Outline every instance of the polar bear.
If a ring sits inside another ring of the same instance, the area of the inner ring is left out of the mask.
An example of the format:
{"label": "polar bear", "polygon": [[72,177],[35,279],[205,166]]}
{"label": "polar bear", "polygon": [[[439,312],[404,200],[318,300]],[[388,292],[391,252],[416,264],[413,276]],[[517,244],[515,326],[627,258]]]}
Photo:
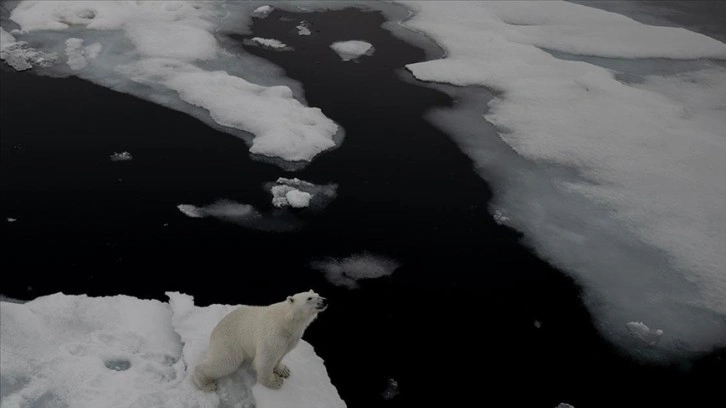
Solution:
{"label": "polar bear", "polygon": [[280,389],[285,378],[289,377],[290,371],[280,360],[297,345],[306,329],[319,313],[327,308],[326,299],[311,290],[290,296],[286,300],[266,306],[241,306],[228,314],[219,322],[212,332],[208,351],[204,360],[195,367],[191,380],[203,391],[216,391],[215,380],[230,374],[237,370],[243,361],[251,361],[259,383],[273,389]]}

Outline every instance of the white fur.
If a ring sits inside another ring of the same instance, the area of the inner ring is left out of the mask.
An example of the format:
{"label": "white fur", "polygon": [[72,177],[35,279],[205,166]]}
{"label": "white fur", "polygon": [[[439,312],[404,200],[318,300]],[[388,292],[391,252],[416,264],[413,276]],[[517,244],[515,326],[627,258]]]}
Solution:
{"label": "white fur", "polygon": [[216,387],[215,380],[230,374],[237,370],[243,361],[251,361],[259,382],[269,388],[278,389],[290,374],[289,369],[281,362],[284,356],[297,345],[307,327],[325,307],[325,299],[311,290],[291,296],[284,301],[266,306],[242,306],[229,313],[218,323],[211,334],[209,349],[205,358],[194,370],[192,381],[203,391],[214,391]]}

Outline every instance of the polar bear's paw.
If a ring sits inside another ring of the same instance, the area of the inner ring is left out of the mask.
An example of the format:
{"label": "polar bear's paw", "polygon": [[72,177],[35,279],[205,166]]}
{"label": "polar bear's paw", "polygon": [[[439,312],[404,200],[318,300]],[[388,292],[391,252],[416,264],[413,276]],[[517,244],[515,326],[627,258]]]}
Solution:
{"label": "polar bear's paw", "polygon": [[284,381],[284,378],[276,374],[274,374],[267,379],[260,379],[260,382],[265,386],[272,389],[280,389]]}
{"label": "polar bear's paw", "polygon": [[214,381],[210,381],[209,383],[203,384],[199,386],[200,390],[204,391],[205,392],[214,392],[217,390],[217,386],[215,382]]}
{"label": "polar bear's paw", "polygon": [[281,363],[275,367],[274,372],[277,376],[284,378],[288,378],[290,375],[290,369],[285,365]]}

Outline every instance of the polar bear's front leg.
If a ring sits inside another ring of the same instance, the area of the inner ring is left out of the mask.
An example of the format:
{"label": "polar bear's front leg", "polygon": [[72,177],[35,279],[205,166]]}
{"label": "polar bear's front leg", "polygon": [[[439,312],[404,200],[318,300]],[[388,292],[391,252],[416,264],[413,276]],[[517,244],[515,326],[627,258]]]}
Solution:
{"label": "polar bear's front leg", "polygon": [[254,362],[254,367],[257,374],[257,380],[262,384],[271,389],[279,389],[282,385],[284,381],[284,378],[275,372],[276,362],[281,358],[280,354],[284,351],[284,347],[278,347],[281,345],[272,343],[263,346],[258,349]]}
{"label": "polar bear's front leg", "polygon": [[273,371],[274,373],[283,378],[288,378],[290,375],[290,369],[285,365],[280,362],[274,367]]}

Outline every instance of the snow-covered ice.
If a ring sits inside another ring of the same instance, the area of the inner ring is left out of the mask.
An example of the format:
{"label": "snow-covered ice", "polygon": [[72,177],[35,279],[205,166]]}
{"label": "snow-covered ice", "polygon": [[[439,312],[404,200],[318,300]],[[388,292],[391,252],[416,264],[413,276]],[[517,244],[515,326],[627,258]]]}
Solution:
{"label": "snow-covered ice", "polygon": [[165,407],[176,408],[251,407],[266,408],[303,407],[336,408],[345,406],[328,376],[323,361],[303,339],[283,360],[293,373],[280,390],[269,390],[257,384],[253,375],[244,369],[220,381],[220,388],[215,394],[198,391],[186,375],[205,351],[211,330],[224,315],[236,306],[218,305],[196,307],[191,296],[168,292],[169,303],[123,296],[103,297],[72,296],[60,294],[42,297],[26,303],[0,301],[0,364],[0,396],[3,408],[29,407],[40,408],[71,407],[78,408]]}
{"label": "snow-covered ice", "polygon": [[6,219],[8,223],[12,223],[17,221],[17,219],[12,217],[7,217]]}
{"label": "snow-covered ice", "polygon": [[110,157],[111,162],[112,161],[128,161],[133,159],[131,153],[127,151],[125,151],[118,153],[119,152],[114,152]]}
{"label": "snow-covered ice", "polygon": [[274,207],[281,208],[287,207],[300,208],[311,206],[315,209],[319,210],[325,207],[336,197],[337,185],[333,184],[319,185],[295,178],[290,179],[281,177],[274,183],[266,183],[265,188],[269,190],[272,195],[272,203]]}
{"label": "snow-covered ice", "polygon": [[[18,35],[43,45],[43,51],[64,52],[68,55],[68,67],[53,66],[55,75],[74,75],[190,114],[218,129],[243,138],[251,144],[250,153],[297,162],[309,162],[319,153],[335,146],[334,138],[339,132],[338,126],[318,109],[305,106],[300,85],[285,77],[280,69],[261,59],[248,54],[227,37],[214,35],[219,31],[245,33],[249,26],[254,4],[193,1],[147,2],[99,1],[22,1],[11,11],[10,19],[22,27]],[[36,64],[41,57],[34,54],[12,35],[2,31],[3,59],[19,69],[27,69]],[[92,45],[82,48],[83,41]],[[94,64],[87,63],[95,56]],[[266,41],[267,46],[277,45]]]}
{"label": "snow-covered ice", "polygon": [[[619,82],[617,72],[587,62],[588,56],[626,58],[726,59],[726,43],[681,28],[648,26],[621,15],[567,2],[414,2],[406,3],[416,14],[404,24],[429,36],[446,50],[446,58],[407,65],[417,80],[472,87],[472,92],[452,89],[465,112],[438,110],[429,117],[448,132],[476,164],[477,170],[495,185],[495,207],[509,218],[505,223],[521,231],[540,255],[576,277],[586,287],[587,301],[602,331],[620,344],[631,344],[625,323],[636,315],[670,334],[650,350],[634,350],[652,357],[703,351],[726,342],[726,215],[725,207],[726,141],[722,135],[725,126],[726,70],[722,65],[694,60],[695,70],[673,75],[647,75],[639,83]],[[492,95],[485,118],[471,107]],[[557,58],[554,51],[582,55],[581,61]],[[485,133],[496,131],[506,147]]]}
{"label": "snow-covered ice", "polygon": [[327,280],[334,285],[341,286],[351,289],[357,288],[359,280],[375,279],[390,275],[401,266],[397,261],[383,256],[365,253],[350,256],[345,258],[328,258],[311,262],[312,267],[323,272]]}
{"label": "snow-covered ice", "polygon": [[375,50],[372,44],[364,41],[355,40],[336,42],[330,45],[330,46],[340,57],[343,61],[351,61],[365,55],[372,55]]}
{"label": "snow-covered ice", "polygon": [[17,41],[15,37],[0,27],[0,60],[4,61],[15,70],[22,71],[33,68],[34,66],[45,67],[51,66],[57,59],[57,54],[52,52],[45,52],[29,47],[25,41]]}
{"label": "snow-covered ice", "polygon": [[286,44],[276,39],[263,38],[259,37],[252,37],[251,41],[264,47],[281,50],[288,48]]}

